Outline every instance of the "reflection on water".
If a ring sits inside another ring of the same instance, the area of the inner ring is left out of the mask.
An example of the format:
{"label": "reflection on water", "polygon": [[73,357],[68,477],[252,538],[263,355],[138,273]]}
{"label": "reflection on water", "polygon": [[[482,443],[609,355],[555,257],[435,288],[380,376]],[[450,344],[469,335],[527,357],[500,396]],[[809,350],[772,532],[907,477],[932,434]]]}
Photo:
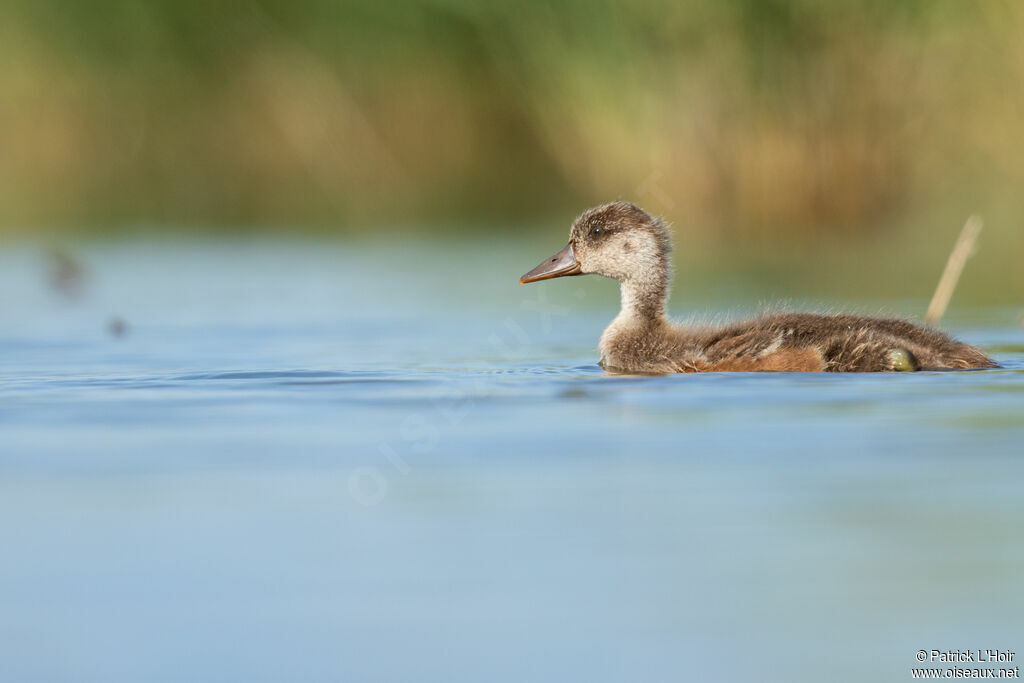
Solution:
{"label": "reflection on water", "polygon": [[[254,680],[824,680],[907,679],[918,648],[1023,648],[1024,482],[1024,337],[1009,311],[976,312],[962,336],[988,346],[1006,367],[997,371],[887,375],[712,375],[609,377],[597,367],[593,345],[614,310],[614,287],[589,278],[520,289],[514,279],[533,256],[511,249],[459,253],[422,246],[398,254],[379,246],[142,244],[85,249],[90,281],[75,301],[48,291],[34,250],[9,250],[0,257],[0,548],[0,669],[3,680],[149,681],[218,678]],[[706,311],[706,304],[679,299],[673,309]],[[109,334],[110,319],[124,320],[123,335]]]}

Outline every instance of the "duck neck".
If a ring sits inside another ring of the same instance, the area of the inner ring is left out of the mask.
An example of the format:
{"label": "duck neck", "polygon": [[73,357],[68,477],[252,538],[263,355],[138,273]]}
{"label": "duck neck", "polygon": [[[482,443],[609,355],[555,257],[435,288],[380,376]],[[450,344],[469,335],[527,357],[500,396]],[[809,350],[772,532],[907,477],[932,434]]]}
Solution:
{"label": "duck neck", "polygon": [[642,278],[633,278],[621,281],[621,310],[618,317],[619,322],[643,325],[665,321],[665,307],[668,294],[668,275],[667,268],[660,268],[657,272],[648,274]]}

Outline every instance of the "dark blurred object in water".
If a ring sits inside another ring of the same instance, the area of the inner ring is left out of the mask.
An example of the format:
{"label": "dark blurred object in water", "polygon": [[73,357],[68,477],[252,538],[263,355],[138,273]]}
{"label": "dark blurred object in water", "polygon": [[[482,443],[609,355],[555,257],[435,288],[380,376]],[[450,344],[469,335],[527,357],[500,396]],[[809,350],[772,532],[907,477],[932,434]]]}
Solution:
{"label": "dark blurred object in water", "polygon": [[125,320],[118,316],[113,316],[108,321],[107,326],[107,330],[112,337],[116,338],[120,338],[126,335],[128,331],[128,326]]}
{"label": "dark blurred object in water", "polygon": [[86,277],[86,270],[80,261],[65,248],[60,246],[53,246],[47,250],[46,255],[48,270],[48,283],[53,290],[68,298],[78,298],[83,294]]}

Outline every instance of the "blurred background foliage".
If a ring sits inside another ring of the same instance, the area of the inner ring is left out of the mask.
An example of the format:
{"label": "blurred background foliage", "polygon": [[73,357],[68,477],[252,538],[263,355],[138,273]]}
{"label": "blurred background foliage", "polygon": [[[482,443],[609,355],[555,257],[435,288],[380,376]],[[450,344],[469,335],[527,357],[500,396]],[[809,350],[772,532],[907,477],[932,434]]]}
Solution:
{"label": "blurred background foliage", "polygon": [[564,225],[587,205],[623,197],[669,217],[692,243],[757,246],[761,251],[857,247],[896,268],[920,251],[935,272],[968,213],[979,211],[987,218],[985,244],[1001,243],[995,257],[1012,290],[1024,294],[1020,262],[1024,151],[1024,3],[921,0],[827,3],[811,0],[635,0],[631,2],[516,0],[262,0],[246,3],[191,0],[5,0],[0,6],[0,232],[15,235],[195,230],[357,233],[386,229],[472,231],[496,225]]}

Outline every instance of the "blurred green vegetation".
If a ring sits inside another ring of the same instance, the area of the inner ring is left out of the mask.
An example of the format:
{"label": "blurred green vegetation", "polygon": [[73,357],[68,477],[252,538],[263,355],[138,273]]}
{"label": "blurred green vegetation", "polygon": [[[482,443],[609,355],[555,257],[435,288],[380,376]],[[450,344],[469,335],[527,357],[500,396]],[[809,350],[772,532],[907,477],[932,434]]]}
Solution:
{"label": "blurred green vegetation", "polygon": [[968,212],[980,211],[989,221],[984,243],[995,233],[1019,262],[1024,147],[1024,5],[1014,1],[972,3],[948,0],[825,2],[807,0],[635,0],[631,2],[415,0],[262,0],[247,3],[188,0],[6,0],[0,7],[0,232],[12,235],[192,226],[217,232],[259,229],[359,232],[397,225],[419,230],[441,223],[465,227],[568,218],[586,206],[622,196],[668,217],[694,241],[732,245],[819,244],[822,239],[854,240],[881,250],[910,250],[935,233],[943,255]]}

